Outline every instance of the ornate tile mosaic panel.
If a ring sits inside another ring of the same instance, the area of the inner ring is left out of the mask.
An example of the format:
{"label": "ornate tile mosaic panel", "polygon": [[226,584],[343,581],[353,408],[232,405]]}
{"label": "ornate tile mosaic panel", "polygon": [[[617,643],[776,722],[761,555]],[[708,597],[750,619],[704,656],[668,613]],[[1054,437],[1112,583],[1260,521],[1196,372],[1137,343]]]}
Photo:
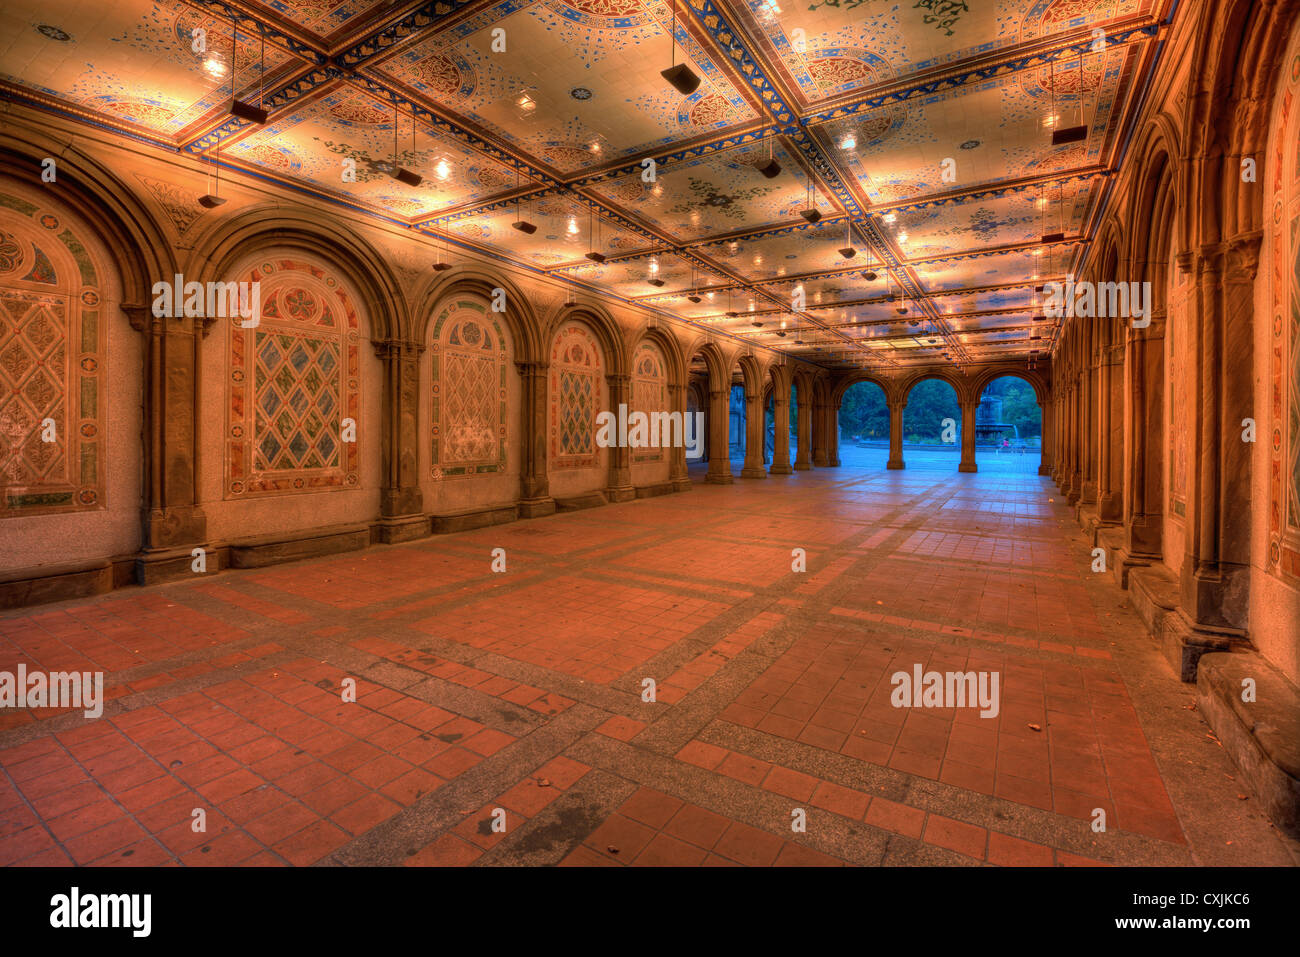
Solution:
{"label": "ornate tile mosaic panel", "polygon": [[102,445],[106,408],[101,382],[106,355],[106,329],[103,321],[100,283],[96,267],[72,226],[47,210],[16,196],[0,193],[0,517],[50,512],[102,508],[105,504],[105,459]]}
{"label": "ornate tile mosaic panel", "polygon": [[[640,411],[648,414],[661,411],[670,411],[668,401],[666,368],[662,352],[654,342],[643,342],[638,346],[633,359],[632,406],[631,411]],[[659,462],[663,460],[666,453],[661,446],[630,450],[633,463]]]}
{"label": "ornate tile mosaic panel", "polygon": [[555,469],[596,467],[597,451],[595,444],[596,415],[603,407],[604,386],[601,350],[593,332],[581,323],[569,322],[561,328],[553,341],[551,353],[549,415],[550,449],[550,464]]}
{"label": "ornate tile mosaic panel", "polygon": [[[360,479],[360,333],[358,316],[350,297],[336,278],[318,266],[298,260],[267,259],[240,278],[260,283],[261,317],[258,326],[242,327],[238,320],[227,321],[229,330],[226,483],[227,499],[251,495],[358,487]],[[355,425],[356,441],[344,441],[348,419]]]}
{"label": "ornate tile mosaic panel", "polygon": [[509,357],[503,331],[484,300],[466,297],[450,302],[439,314],[432,331],[432,473],[435,478],[502,471],[507,462],[506,376]]}

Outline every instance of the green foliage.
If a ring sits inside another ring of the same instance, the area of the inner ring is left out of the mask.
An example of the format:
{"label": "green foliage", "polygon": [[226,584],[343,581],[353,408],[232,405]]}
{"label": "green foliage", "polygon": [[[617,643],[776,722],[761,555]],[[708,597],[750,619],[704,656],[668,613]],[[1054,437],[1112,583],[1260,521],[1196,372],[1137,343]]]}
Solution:
{"label": "green foliage", "polygon": [[[955,420],[959,443],[961,415],[955,392],[943,380],[927,379],[917,384],[909,394],[903,422],[904,438],[907,443],[936,444],[941,442],[942,420],[949,417]],[[844,395],[839,414],[839,427],[844,436],[869,440],[887,439],[889,434],[889,413],[883,391],[873,383],[861,382],[850,387]],[[991,382],[985,390],[1002,399],[1002,421],[1016,426],[1021,439],[1041,436],[1041,415],[1032,386],[1017,377],[1004,376]],[[792,402],[792,428],[794,423],[794,406]]]}
{"label": "green foliage", "polygon": [[953,447],[960,443],[961,429],[961,412],[955,391],[946,382],[936,379],[926,379],[914,386],[909,395],[903,417],[904,442],[927,444],[941,444],[944,418],[952,418],[956,425]]}
{"label": "green foliage", "polygon": [[875,383],[861,382],[852,386],[845,392],[839,412],[839,426],[842,434],[864,439],[887,439],[889,431],[889,412],[883,391]]}
{"label": "green foliage", "polygon": [[1005,376],[991,382],[986,388],[985,392],[1002,398],[1002,422],[1017,426],[1017,434],[1021,439],[1041,436],[1042,427],[1041,414],[1033,388],[1025,381],[1016,377]]}

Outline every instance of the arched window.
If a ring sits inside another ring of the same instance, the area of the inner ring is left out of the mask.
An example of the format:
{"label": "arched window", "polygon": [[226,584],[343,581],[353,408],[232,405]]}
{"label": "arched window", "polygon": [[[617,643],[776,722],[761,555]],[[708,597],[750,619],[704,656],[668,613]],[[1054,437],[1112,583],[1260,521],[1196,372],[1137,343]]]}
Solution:
{"label": "arched window", "polygon": [[229,320],[229,386],[226,497],[358,487],[359,482],[361,401],[360,382],[359,319],[349,295],[336,277],[315,265],[294,259],[265,260],[238,278],[260,286],[260,322],[245,326],[242,320]]}
{"label": "arched window", "polygon": [[[637,348],[633,362],[632,403],[632,411],[640,411],[651,417],[653,413],[670,411],[668,401],[666,367],[662,352],[654,342],[642,342]],[[632,463],[661,462],[666,455],[662,446],[632,448]]]}
{"label": "arched window", "polygon": [[597,463],[597,450],[595,444],[596,417],[603,397],[603,370],[599,345],[592,331],[581,323],[568,322],[558,331],[552,344],[550,376],[550,463],[556,469],[595,467]]}
{"label": "arched window", "polygon": [[20,198],[0,193],[0,517],[105,507],[106,464],[103,446],[106,418],[105,397],[106,319],[102,310],[100,280],[86,247],[58,216]]}
{"label": "arched window", "polygon": [[435,478],[493,472],[505,469],[507,437],[506,412],[507,351],[505,337],[484,300],[465,296],[450,303],[440,312],[432,330],[432,471]]}

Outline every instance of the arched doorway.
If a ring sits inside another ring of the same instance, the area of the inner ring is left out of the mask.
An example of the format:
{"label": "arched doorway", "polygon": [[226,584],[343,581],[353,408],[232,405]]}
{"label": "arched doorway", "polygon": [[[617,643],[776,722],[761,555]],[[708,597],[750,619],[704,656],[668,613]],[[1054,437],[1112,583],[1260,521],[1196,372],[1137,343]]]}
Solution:
{"label": "arched doorway", "polygon": [[842,465],[848,467],[884,469],[888,460],[890,439],[890,412],[884,390],[876,383],[865,380],[853,384],[846,389],[840,403],[838,421],[840,437],[839,452]]}
{"label": "arched doorway", "polygon": [[1020,376],[1005,375],[992,379],[982,390],[976,411],[975,434],[976,461],[980,472],[986,471],[1037,474],[1040,461],[1042,436],[1042,412],[1033,386]]}
{"label": "arched doorway", "polygon": [[939,378],[926,378],[915,383],[908,392],[903,417],[903,455],[907,469],[936,469],[946,471],[957,471],[961,460],[962,417],[959,399],[951,384]]}

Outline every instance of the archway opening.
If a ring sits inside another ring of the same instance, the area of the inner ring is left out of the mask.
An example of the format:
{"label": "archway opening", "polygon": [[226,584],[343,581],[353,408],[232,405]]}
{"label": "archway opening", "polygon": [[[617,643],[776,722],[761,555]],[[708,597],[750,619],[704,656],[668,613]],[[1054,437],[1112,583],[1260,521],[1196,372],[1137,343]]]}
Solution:
{"label": "archway opening", "polygon": [[960,462],[961,434],[961,410],[956,392],[947,381],[930,378],[916,383],[909,391],[903,417],[904,460],[908,469],[935,469],[955,472]]}
{"label": "archway opening", "polygon": [[1036,474],[1041,460],[1042,414],[1033,386],[1019,376],[1009,375],[993,379],[984,387],[976,411],[975,434],[976,461],[979,471],[1008,472]]}
{"label": "archway opening", "polygon": [[733,472],[738,472],[743,466],[746,450],[746,412],[745,389],[740,371],[736,369],[733,373],[728,396],[728,455]]}
{"label": "archway opening", "polygon": [[838,423],[840,435],[839,452],[842,467],[885,469],[889,453],[890,427],[890,414],[884,391],[878,384],[868,381],[861,381],[850,386],[845,392],[840,405]]}

